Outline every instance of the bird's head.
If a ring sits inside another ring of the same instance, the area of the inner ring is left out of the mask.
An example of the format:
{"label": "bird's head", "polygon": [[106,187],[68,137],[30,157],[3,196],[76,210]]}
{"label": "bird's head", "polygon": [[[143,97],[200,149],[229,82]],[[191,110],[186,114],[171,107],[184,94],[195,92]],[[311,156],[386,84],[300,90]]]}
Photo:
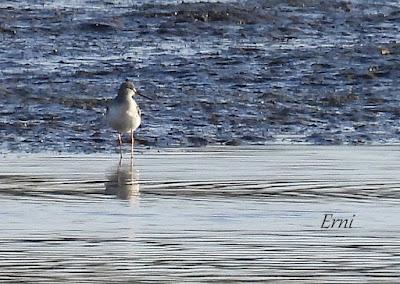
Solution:
{"label": "bird's head", "polygon": [[133,83],[127,79],[126,81],[122,83],[119,89],[119,94],[124,93],[128,94],[132,96],[134,96],[138,94],[138,92],[135,87]]}
{"label": "bird's head", "polygon": [[118,94],[125,94],[129,95],[133,97],[137,95],[142,96],[148,99],[150,99],[150,98],[144,95],[136,89],[134,85],[130,80],[126,79],[125,82],[122,83],[119,90]]}

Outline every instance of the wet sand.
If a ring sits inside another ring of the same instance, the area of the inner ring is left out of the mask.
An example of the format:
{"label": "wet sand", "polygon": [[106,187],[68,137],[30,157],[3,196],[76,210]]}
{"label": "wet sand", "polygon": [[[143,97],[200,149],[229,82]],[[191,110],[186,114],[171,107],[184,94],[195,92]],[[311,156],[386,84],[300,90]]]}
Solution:
{"label": "wet sand", "polygon": [[[5,283],[33,282],[38,283],[187,283],[264,283],[270,279],[281,284],[293,279],[298,283],[336,283],[340,281],[355,283],[375,282],[384,283],[396,283],[400,266],[399,233],[399,188],[400,148],[393,146],[323,146],[272,146],[258,147],[155,150],[144,150],[137,154],[133,165],[128,158],[120,163],[117,155],[27,154],[5,154],[0,159],[0,282]],[[325,214],[353,219],[352,228],[320,229]]]}

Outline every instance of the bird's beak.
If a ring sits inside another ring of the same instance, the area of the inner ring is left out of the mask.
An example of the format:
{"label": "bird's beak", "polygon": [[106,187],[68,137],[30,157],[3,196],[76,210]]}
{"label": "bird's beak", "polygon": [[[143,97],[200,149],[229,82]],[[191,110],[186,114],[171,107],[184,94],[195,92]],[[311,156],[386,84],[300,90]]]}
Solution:
{"label": "bird's beak", "polygon": [[136,94],[150,100],[153,100],[153,98],[151,98],[142,94],[142,93],[137,90],[136,89]]}

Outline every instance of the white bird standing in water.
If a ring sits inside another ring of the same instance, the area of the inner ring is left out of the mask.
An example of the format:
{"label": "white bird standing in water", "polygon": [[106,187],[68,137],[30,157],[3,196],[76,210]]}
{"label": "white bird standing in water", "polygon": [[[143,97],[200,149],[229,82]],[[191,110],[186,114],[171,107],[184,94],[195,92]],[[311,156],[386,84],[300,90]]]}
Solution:
{"label": "white bird standing in water", "polygon": [[141,112],[139,107],[133,97],[139,95],[147,98],[149,97],[144,96],[136,89],[131,81],[127,80],[122,83],[119,89],[117,97],[113,99],[106,112],[106,120],[109,125],[118,132],[118,140],[120,148],[120,154],[122,158],[122,141],[121,134],[129,132],[131,133],[131,157],[133,157],[134,139],[133,135],[135,130],[140,126],[141,122]]}

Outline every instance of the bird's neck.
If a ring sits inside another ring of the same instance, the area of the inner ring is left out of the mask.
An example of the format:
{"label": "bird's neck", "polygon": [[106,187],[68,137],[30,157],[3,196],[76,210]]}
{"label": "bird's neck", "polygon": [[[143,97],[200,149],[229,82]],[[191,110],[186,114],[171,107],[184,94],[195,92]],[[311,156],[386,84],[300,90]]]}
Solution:
{"label": "bird's neck", "polygon": [[133,90],[126,88],[122,88],[124,89],[120,89],[118,92],[118,96],[122,96],[133,97],[134,93],[135,94]]}
{"label": "bird's neck", "polygon": [[128,101],[132,100],[134,93],[133,91],[128,89],[123,89],[125,90],[121,90],[118,92],[117,101]]}
{"label": "bird's neck", "polygon": [[120,104],[124,104],[129,105],[136,104],[135,100],[133,99],[131,94],[118,94],[118,96],[116,98],[116,102]]}

